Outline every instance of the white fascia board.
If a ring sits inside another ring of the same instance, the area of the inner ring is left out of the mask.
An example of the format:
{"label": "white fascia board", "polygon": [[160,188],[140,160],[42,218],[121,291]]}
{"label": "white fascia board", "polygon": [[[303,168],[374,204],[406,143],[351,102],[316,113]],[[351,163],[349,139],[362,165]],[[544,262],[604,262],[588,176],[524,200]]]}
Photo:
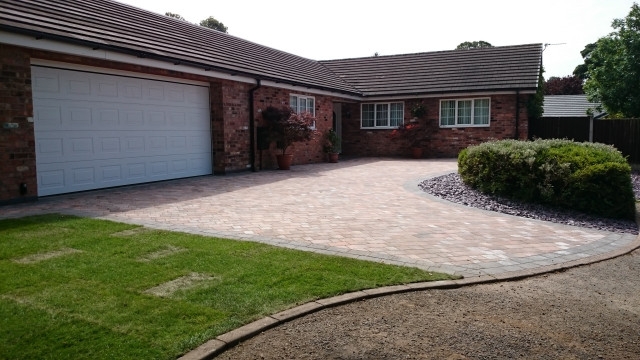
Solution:
{"label": "white fascia board", "polygon": [[309,87],[299,86],[282,83],[269,80],[263,80],[260,85],[266,86],[280,88],[297,92],[298,93],[309,93],[317,95],[323,95],[336,97],[344,99],[359,101],[363,100],[362,97],[335,92],[324,90],[316,89]]}
{"label": "white fascia board", "polygon": [[[366,102],[373,102],[393,100],[421,99],[428,98],[448,98],[471,97],[485,97],[493,95],[514,95],[518,92],[513,90],[511,91],[500,91],[490,92],[492,91],[474,92],[448,93],[445,92],[441,93],[418,95],[392,96],[376,96],[361,98],[361,101]],[[535,94],[536,90],[523,90],[519,92],[521,94]]]}

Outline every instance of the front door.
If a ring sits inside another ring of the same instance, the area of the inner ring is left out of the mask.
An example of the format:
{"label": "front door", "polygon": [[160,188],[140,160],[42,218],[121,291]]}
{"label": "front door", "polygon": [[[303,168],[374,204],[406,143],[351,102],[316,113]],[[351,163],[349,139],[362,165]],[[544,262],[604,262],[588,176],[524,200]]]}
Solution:
{"label": "front door", "polygon": [[341,119],[342,114],[341,107],[342,109],[341,103],[334,103],[333,106],[333,128],[335,132],[336,132],[340,139],[340,148],[342,148],[342,117]]}

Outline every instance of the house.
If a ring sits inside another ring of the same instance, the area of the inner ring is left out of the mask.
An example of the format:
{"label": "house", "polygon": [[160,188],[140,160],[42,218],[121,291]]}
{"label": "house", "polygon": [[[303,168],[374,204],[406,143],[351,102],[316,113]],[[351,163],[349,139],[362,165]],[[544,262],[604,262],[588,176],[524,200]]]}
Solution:
{"label": "house", "polygon": [[[0,203],[7,203],[51,195],[177,178],[257,169],[261,165],[270,166],[271,152],[259,157],[256,132],[262,124],[261,111],[270,105],[291,106],[296,111],[311,111],[316,118],[316,130],[323,132],[333,127],[343,136],[343,154],[358,156],[395,156],[405,154],[401,144],[389,140],[389,133],[400,124],[412,121],[411,106],[422,102],[427,111],[418,121],[429,131],[424,146],[430,156],[455,156],[460,149],[488,138],[527,138],[528,119],[525,105],[537,88],[542,56],[541,44],[324,61],[311,60],[196,25],[109,0],[0,0]],[[294,164],[323,162],[321,139],[293,146]]]}
{"label": "house", "polygon": [[605,113],[596,109],[602,104],[589,102],[586,94],[581,94],[579,95],[548,95],[544,96],[543,114],[542,117],[549,119],[588,119],[589,117],[588,112],[591,112],[595,118],[599,118],[605,115]]}

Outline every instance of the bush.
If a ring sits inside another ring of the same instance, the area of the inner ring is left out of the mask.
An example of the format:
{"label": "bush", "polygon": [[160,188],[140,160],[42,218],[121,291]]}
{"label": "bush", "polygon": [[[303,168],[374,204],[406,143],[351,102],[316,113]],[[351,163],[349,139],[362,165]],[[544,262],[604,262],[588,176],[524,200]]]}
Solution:
{"label": "bush", "polygon": [[525,141],[509,140],[493,141],[469,147],[459,154],[458,161],[460,175],[466,184],[483,192],[507,197],[528,202],[537,202],[566,207],[600,215],[619,218],[634,218],[635,210],[635,202],[631,186],[630,167],[619,151],[609,145],[588,143],[577,143],[567,140],[547,140]]}

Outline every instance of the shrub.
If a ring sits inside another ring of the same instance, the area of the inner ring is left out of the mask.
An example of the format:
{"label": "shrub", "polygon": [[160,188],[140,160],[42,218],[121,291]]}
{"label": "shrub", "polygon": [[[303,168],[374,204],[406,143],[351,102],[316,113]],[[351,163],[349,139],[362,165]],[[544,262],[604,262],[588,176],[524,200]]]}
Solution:
{"label": "shrub", "polygon": [[510,140],[492,141],[464,149],[458,156],[459,171],[464,183],[485,193],[495,194],[523,201],[545,203],[550,205],[567,207],[591,213],[612,217],[633,218],[635,210],[634,199],[631,186],[630,167],[619,151],[609,145],[588,143],[577,143],[567,140],[547,140],[525,141]]}

